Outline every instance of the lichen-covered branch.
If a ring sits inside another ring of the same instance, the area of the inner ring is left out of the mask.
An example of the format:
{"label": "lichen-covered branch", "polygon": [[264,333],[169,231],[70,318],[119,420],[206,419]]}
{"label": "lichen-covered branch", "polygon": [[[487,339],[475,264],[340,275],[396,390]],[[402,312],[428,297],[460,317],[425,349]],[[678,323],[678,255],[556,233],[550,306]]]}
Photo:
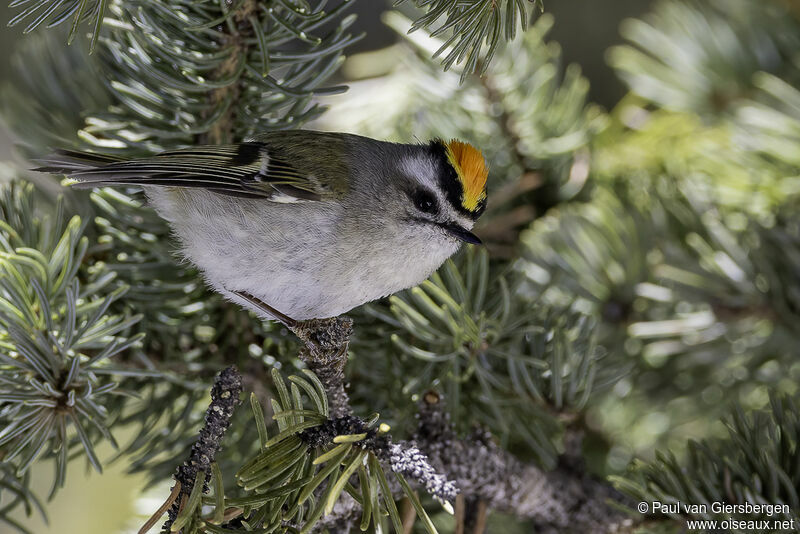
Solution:
{"label": "lichen-covered branch", "polygon": [[300,359],[315,373],[322,383],[328,396],[331,418],[343,417],[352,414],[348,396],[345,390],[344,367],[347,360],[347,352],[353,329],[351,319],[346,317],[327,319],[302,321],[291,327],[294,333],[306,344],[300,353]]}
{"label": "lichen-covered branch", "polygon": [[537,533],[602,532],[618,532],[630,524],[631,520],[617,509],[609,506],[608,501],[623,501],[623,497],[608,484],[587,474],[580,458],[580,437],[571,440],[559,466],[554,471],[546,472],[533,465],[526,465],[499,447],[488,433],[479,430],[464,440],[456,436],[439,394],[430,393],[425,395],[420,404],[418,429],[412,440],[427,456],[434,469],[447,475],[459,488],[465,504],[467,520],[479,518],[482,514],[475,509],[483,506],[533,520]]}
{"label": "lichen-covered branch", "polygon": [[[623,496],[608,484],[587,474],[580,456],[580,434],[570,434],[568,449],[556,470],[546,472],[533,465],[526,465],[498,446],[487,431],[477,431],[465,439],[456,435],[440,395],[430,392],[424,395],[419,407],[419,426],[411,441],[392,442],[388,436],[372,436],[362,441],[364,447],[373,449],[385,467],[404,476],[441,502],[449,504],[458,495],[461,500],[460,520],[467,523],[469,532],[483,532],[488,509],[500,510],[533,521],[540,533],[591,532],[619,532],[632,524],[629,517],[608,504],[608,500],[623,501]],[[328,434],[359,432],[358,418],[354,417],[344,387],[343,372],[352,324],[348,318],[301,323],[292,329],[307,344],[300,356],[319,377],[330,397],[331,417]],[[357,518],[358,505],[352,498],[340,503],[332,514],[323,519],[318,528],[345,528]],[[398,487],[392,490],[399,499],[404,492]],[[333,431],[341,425],[344,432]]]}
{"label": "lichen-covered branch", "polygon": [[206,412],[205,423],[191,449],[189,459],[179,466],[174,477],[176,482],[180,485],[180,490],[168,512],[168,518],[163,527],[163,532],[169,532],[171,526],[180,512],[182,501],[189,496],[193,488],[198,472],[202,471],[206,472],[205,485],[209,481],[211,474],[211,465],[221,448],[221,443],[229,426],[236,407],[240,402],[239,398],[242,391],[242,378],[236,367],[230,366],[221,371],[215,380],[211,392],[211,402]]}

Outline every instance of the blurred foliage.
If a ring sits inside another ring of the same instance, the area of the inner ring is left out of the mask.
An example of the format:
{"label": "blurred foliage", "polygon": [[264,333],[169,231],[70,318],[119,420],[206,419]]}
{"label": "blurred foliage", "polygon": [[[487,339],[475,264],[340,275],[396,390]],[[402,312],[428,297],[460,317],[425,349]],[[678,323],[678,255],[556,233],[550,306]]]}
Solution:
{"label": "blurred foliage", "polygon": [[3,96],[0,104],[4,120],[13,127],[24,155],[30,157],[41,156],[42,147],[73,146],[77,143],[78,132],[84,125],[86,113],[104,108],[111,103],[111,96],[104,83],[87,84],[86,79],[101,80],[103,76],[99,69],[95,56],[87,56],[80,46],[65,47],[61,41],[61,32],[55,31],[27,36],[23,46],[16,47],[11,59],[12,68],[15,74],[13,85],[8,78],[0,86]]}
{"label": "blurred foliage", "polygon": [[760,2],[745,0],[709,1],[688,0],[684,1],[661,1],[643,20],[629,19],[620,28],[622,36],[632,44],[609,49],[609,61],[635,94],[642,96],[663,109],[696,113],[704,118],[714,118],[728,111],[735,101],[751,97],[753,90],[753,75],[761,71],[787,77],[797,75],[793,60],[800,43],[800,24],[783,3],[775,1]]}
{"label": "blurred foliage", "polygon": [[797,149],[798,137],[800,133],[800,90],[781,78],[762,72],[753,76],[754,85],[758,91],[753,99],[740,103],[736,110],[737,118],[736,122],[737,128],[734,132],[735,139],[739,145],[749,151],[755,152],[764,158],[763,166],[768,167],[783,164],[779,167],[784,176],[777,191],[773,193],[775,198],[787,197],[790,202],[796,203],[800,185],[800,181],[796,175],[796,170],[800,160]]}
{"label": "blurred foliage", "polygon": [[[710,205],[684,197],[680,191],[666,180],[660,183],[661,198],[636,194],[636,205],[622,205],[618,197],[598,197],[598,202],[566,206],[537,221],[522,237],[524,248],[517,267],[527,279],[532,293],[541,295],[545,302],[571,306],[600,319],[598,343],[618,354],[625,354],[637,366],[632,379],[640,396],[629,398],[631,404],[642,403],[642,411],[671,414],[658,431],[637,445],[645,450],[667,429],[698,417],[698,405],[706,416],[718,412],[722,398],[733,398],[752,408],[764,403],[763,386],[779,391],[795,392],[798,371],[793,343],[797,312],[793,275],[785,271],[786,259],[797,255],[797,221],[786,221],[787,226],[779,230],[751,222],[739,232],[732,232],[719,211]],[[629,422],[619,424],[616,432],[628,436]],[[608,412],[608,404],[596,409],[597,413]]]}
{"label": "blurred foliage", "polygon": [[668,503],[681,502],[707,506],[705,512],[670,514],[668,519],[737,519],[742,520],[765,519],[780,521],[796,519],[794,513],[781,511],[771,514],[760,512],[713,513],[712,503],[788,505],[789,510],[797,510],[800,506],[797,490],[800,474],[797,446],[800,441],[800,423],[795,398],[775,395],[770,398],[769,409],[756,411],[747,414],[737,408],[725,421],[728,431],[727,439],[701,442],[689,441],[686,463],[682,465],[670,451],[660,451],[652,463],[637,462],[632,467],[632,474],[626,477],[612,477],[618,487],[639,501]]}
{"label": "blurred foliage", "polygon": [[18,475],[13,464],[6,462],[0,462],[0,494],[6,500],[0,510],[0,524],[5,524],[9,527],[21,532],[29,532],[21,522],[11,517],[11,512],[21,508],[29,518],[35,514],[46,519],[46,513],[42,502],[30,489],[30,471]]}
{"label": "blurred foliage", "polygon": [[[761,154],[766,150],[780,150],[778,146],[785,138],[768,140],[767,132],[760,136],[765,146],[756,148],[752,141],[759,132],[750,127],[746,137],[742,135],[740,125],[726,122],[710,125],[704,124],[696,115],[659,110],[649,111],[638,99],[630,98],[620,103],[612,116],[611,126],[597,138],[594,168],[599,180],[619,183],[643,193],[658,186],[659,181],[677,181],[681,189],[690,190],[692,195],[724,210],[726,216],[740,220],[754,218],[766,225],[772,225],[775,211],[787,202],[796,202],[798,189],[796,173],[786,165],[776,165]],[[739,228],[744,224],[740,222],[733,227]]]}

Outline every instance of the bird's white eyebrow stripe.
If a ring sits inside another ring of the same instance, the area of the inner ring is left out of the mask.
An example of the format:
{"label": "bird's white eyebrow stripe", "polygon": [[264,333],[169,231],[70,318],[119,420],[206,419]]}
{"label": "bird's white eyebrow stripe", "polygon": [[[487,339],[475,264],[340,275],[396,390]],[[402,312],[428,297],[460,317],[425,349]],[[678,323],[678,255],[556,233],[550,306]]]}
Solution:
{"label": "bird's white eyebrow stripe", "polygon": [[399,162],[399,168],[407,177],[414,177],[431,190],[436,191],[438,185],[434,182],[436,175],[436,165],[429,158],[416,156],[405,156]]}
{"label": "bird's white eyebrow stripe", "polygon": [[443,189],[444,185],[441,179],[442,170],[438,161],[427,155],[408,155],[398,160],[398,168],[409,180],[409,184],[422,186],[433,194],[439,202],[439,213],[449,213],[461,220],[466,220],[463,213],[463,208],[453,203],[455,199]]}

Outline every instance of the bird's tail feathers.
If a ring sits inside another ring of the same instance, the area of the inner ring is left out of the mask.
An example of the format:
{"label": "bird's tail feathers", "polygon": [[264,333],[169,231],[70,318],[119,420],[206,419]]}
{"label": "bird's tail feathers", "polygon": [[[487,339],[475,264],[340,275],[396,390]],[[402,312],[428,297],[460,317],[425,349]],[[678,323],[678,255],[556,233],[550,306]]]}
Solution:
{"label": "bird's tail feathers", "polygon": [[[260,174],[262,166],[262,145],[257,143],[241,143],[233,145],[200,146],[171,150],[145,158],[131,159],[71,150],[58,150],[37,161],[41,166],[33,170],[55,174],[64,174],[71,178],[69,185],[80,188],[131,186],[159,186],[207,189],[222,194],[251,198],[269,198],[276,192],[291,186],[287,179],[298,180],[295,169],[276,166],[274,183],[263,180]],[[298,192],[295,197],[302,198]]]}
{"label": "bird's tail feathers", "polygon": [[[63,174],[69,176],[79,175],[88,171],[94,170],[100,167],[117,162],[124,161],[124,158],[108,155],[74,150],[62,149],[58,149],[42,158],[32,160],[41,166],[32,169],[32,170],[54,174]],[[86,183],[90,187],[98,184]]]}

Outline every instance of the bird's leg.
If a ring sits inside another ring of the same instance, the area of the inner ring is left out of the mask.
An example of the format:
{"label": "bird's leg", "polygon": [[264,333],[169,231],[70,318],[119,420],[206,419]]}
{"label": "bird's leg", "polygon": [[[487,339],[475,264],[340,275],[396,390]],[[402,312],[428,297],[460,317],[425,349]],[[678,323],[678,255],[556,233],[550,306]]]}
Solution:
{"label": "bird's leg", "polygon": [[252,295],[242,292],[234,292],[240,297],[274,317],[295,334],[305,345],[299,355],[301,359],[320,379],[327,392],[332,417],[338,417],[350,414],[349,400],[344,388],[344,368],[347,358],[347,352],[352,331],[352,320],[346,316],[298,321],[280,312]]}
{"label": "bird's leg", "polygon": [[314,350],[315,354],[326,360],[337,359],[346,351],[352,329],[352,320],[346,317],[338,317],[298,321],[284,314],[251,294],[236,290],[234,293],[273,317],[289,329],[303,341],[310,350]]}
{"label": "bird's leg", "polygon": [[286,315],[267,304],[261,300],[246,292],[240,291],[233,291],[234,294],[240,297],[273,317],[291,330],[300,322]]}

